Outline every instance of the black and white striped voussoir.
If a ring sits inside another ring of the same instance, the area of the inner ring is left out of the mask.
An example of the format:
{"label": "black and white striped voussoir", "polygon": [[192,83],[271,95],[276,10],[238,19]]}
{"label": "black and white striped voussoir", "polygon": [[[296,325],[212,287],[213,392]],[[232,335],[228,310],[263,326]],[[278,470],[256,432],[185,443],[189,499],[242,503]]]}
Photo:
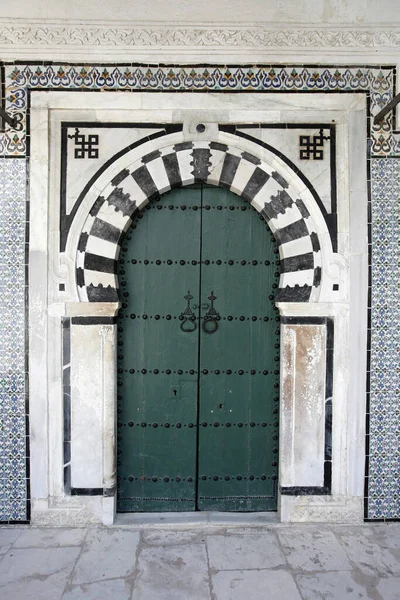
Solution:
{"label": "black and white striped voussoir", "polygon": [[[81,296],[91,302],[107,302],[118,301],[117,262],[120,245],[135,212],[143,207],[149,199],[156,197],[171,189],[202,182],[230,189],[247,201],[253,203],[270,227],[280,247],[281,263],[281,278],[277,301],[307,302],[310,298],[313,287],[319,287],[321,278],[320,247],[318,236],[313,230],[312,219],[303,201],[292,197],[291,187],[284,177],[254,155],[218,142],[183,142],[147,154],[130,169],[126,167],[112,179],[104,194],[98,197],[91,209],[80,237],[78,247],[76,277]],[[296,242],[296,252],[290,251],[291,242]],[[107,249],[103,253],[102,246]]]}

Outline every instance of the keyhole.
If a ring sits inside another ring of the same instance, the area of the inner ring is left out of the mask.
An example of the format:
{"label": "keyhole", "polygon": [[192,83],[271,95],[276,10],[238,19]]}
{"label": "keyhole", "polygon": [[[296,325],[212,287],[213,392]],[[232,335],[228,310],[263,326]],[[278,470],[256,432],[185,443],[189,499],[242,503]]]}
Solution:
{"label": "keyhole", "polygon": [[175,389],[172,391],[174,392],[174,396],[178,395],[177,394],[177,390]]}

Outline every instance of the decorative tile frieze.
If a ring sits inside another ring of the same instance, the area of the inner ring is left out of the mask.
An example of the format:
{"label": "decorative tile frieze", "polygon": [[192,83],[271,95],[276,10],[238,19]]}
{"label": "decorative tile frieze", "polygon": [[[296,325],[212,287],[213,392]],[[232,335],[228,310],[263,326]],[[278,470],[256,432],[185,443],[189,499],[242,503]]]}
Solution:
{"label": "decorative tile frieze", "polygon": [[[239,91],[278,92],[286,91],[307,92],[364,92],[370,97],[370,116],[376,115],[394,96],[395,67],[307,67],[299,66],[279,67],[246,67],[240,66],[224,67],[206,66],[202,67],[156,66],[128,66],[106,65],[87,66],[73,65],[6,65],[5,109],[20,122],[16,130],[8,129],[0,137],[0,155],[20,155],[26,153],[26,114],[29,107],[29,89],[97,90],[188,91]],[[400,155],[400,135],[392,131],[392,112],[380,124],[371,127],[371,147],[373,155],[384,156]]]}

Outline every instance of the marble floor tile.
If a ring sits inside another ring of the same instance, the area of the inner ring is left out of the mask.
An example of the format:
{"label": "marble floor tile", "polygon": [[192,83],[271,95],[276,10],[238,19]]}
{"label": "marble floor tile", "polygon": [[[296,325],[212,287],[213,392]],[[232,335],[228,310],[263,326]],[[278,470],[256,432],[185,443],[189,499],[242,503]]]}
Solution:
{"label": "marble floor tile", "polygon": [[139,532],[116,529],[93,529],[88,532],[86,539],[83,545],[82,553],[75,567],[71,583],[75,585],[77,584],[94,582],[112,578],[122,578],[130,576],[135,569],[136,553],[140,538]]}
{"label": "marble floor tile", "polygon": [[10,526],[8,527],[0,528],[0,548],[7,547],[15,543],[15,542],[21,534],[26,531],[30,531],[29,527],[25,529],[23,528],[19,528]]}
{"label": "marble floor tile", "polygon": [[210,600],[207,558],[205,544],[192,544],[188,545],[162,546],[142,549],[138,563],[138,571],[133,590],[132,600]]}
{"label": "marble floor tile", "polygon": [[82,584],[74,586],[68,586],[61,600],[130,600],[132,589],[132,583],[130,580],[116,579],[112,579],[99,582],[87,584]]}
{"label": "marble floor tile", "polygon": [[238,570],[236,571],[221,571],[212,576],[212,582],[213,600],[280,600],[302,600],[291,574],[283,570],[242,571]]}
{"label": "marble floor tile", "polygon": [[278,540],[275,534],[267,532],[263,534],[257,534],[235,535],[234,534],[209,536],[207,539],[207,544],[211,569],[219,570],[234,570],[275,568],[286,564],[285,558],[279,546]]}
{"label": "marble floor tile", "polygon": [[327,530],[321,530],[319,533],[303,531],[300,527],[297,531],[278,532],[278,536],[280,540],[288,562],[293,569],[303,571],[329,571],[350,570],[351,566],[344,550],[335,537],[334,534]]}
{"label": "marble floor tile", "polygon": [[14,544],[14,548],[43,547],[78,546],[82,544],[88,531],[83,528],[69,529],[63,528],[47,529],[38,529],[32,528],[23,531]]}
{"label": "marble floor tile", "polygon": [[30,598],[34,600],[59,600],[67,582],[79,553],[80,548],[61,548],[14,549],[6,554],[0,563],[0,598],[16,600],[26,600]]}
{"label": "marble floor tile", "polygon": [[195,529],[190,531],[170,531],[166,530],[146,531],[142,531],[142,539],[144,544],[157,546],[164,545],[175,545],[195,543],[204,543],[207,532],[206,530],[199,530]]}
{"label": "marble floor tile", "polygon": [[384,600],[400,600],[400,578],[389,578],[385,579],[381,579],[378,584],[377,589],[378,592]]}
{"label": "marble floor tile", "polygon": [[305,575],[297,575],[295,578],[304,600],[370,600],[372,597],[365,586],[369,586],[366,580],[364,586],[354,580],[351,572],[347,571],[332,571],[330,572],[316,573]]}
{"label": "marble floor tile", "polygon": [[359,568],[363,572],[370,575],[400,575],[400,557],[396,557],[390,549],[380,546],[374,538],[368,538],[361,534],[356,535],[341,535],[340,538],[342,544],[346,551],[349,558],[355,567]]}

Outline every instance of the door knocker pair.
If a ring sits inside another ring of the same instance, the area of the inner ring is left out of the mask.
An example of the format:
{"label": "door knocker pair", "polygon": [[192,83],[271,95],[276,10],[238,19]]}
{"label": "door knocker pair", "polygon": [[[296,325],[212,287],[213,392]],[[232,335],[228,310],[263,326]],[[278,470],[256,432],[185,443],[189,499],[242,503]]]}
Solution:
{"label": "door knocker pair", "polygon": [[[207,298],[211,301],[211,306],[203,318],[202,327],[203,333],[212,334],[218,329],[218,321],[221,317],[214,307],[214,301],[216,298],[213,291],[211,291],[211,295]],[[180,315],[181,324],[180,327],[183,332],[191,332],[195,331],[197,327],[195,315],[191,308],[190,303],[193,297],[188,290],[188,294],[184,297],[187,302],[186,310]]]}

